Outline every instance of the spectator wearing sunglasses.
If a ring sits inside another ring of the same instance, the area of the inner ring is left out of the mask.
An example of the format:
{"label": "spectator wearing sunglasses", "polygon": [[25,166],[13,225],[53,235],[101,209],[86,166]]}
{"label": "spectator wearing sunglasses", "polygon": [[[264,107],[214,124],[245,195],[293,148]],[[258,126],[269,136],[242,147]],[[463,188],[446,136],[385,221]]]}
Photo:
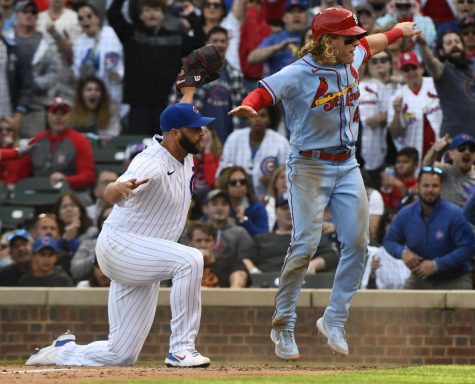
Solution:
{"label": "spectator wearing sunglasses", "polygon": [[248,59],[250,64],[268,63],[270,70],[270,74],[274,74],[287,65],[293,63],[297,58],[297,53],[300,48],[301,35],[307,25],[307,18],[308,0],[287,0],[285,7],[285,12],[283,18],[285,28],[281,31],[272,34],[264,39],[258,47],[249,54]]}
{"label": "spectator wearing sunglasses", "polygon": [[[422,30],[422,34],[424,35],[426,40],[431,47],[435,44],[436,34],[435,25],[431,18],[420,14],[418,3],[414,0],[393,0],[390,3],[391,12],[386,13],[386,15],[379,17],[376,21],[377,26],[384,28],[392,27],[394,24],[406,21],[411,21],[415,22],[418,29]],[[419,52],[416,53],[420,56]]]}
{"label": "spectator wearing sunglasses", "polygon": [[439,135],[442,119],[442,112],[438,95],[432,77],[423,77],[424,69],[414,51],[409,51],[401,54],[399,58],[399,65],[406,84],[398,89],[391,98],[388,113],[389,128],[397,150],[407,147],[413,147],[417,149],[419,153],[419,162],[421,162],[423,157],[428,151],[434,143]]}
{"label": "spectator wearing sunglasses", "polygon": [[236,224],[246,229],[250,236],[254,236],[258,234],[269,232],[267,211],[264,205],[256,198],[249,176],[244,168],[240,166],[232,166],[223,169],[217,181],[216,187],[228,193],[231,204],[231,211],[230,216]]}
{"label": "spectator wearing sunglasses", "polygon": [[[451,141],[448,135],[438,139],[423,160],[423,165],[428,166],[436,166],[443,170],[444,174],[443,183],[444,188],[442,194],[443,198],[463,208],[467,201],[475,191],[475,171],[474,167],[475,159],[475,138],[467,134],[456,135]],[[446,148],[448,153],[451,163],[443,163],[436,161]]]}
{"label": "spectator wearing sunglasses", "polygon": [[471,270],[471,260],[475,252],[475,239],[470,224],[465,220],[461,209],[441,197],[443,173],[441,168],[429,166],[423,166],[419,175],[419,185],[418,200],[403,208],[395,217],[384,240],[384,247],[393,257],[403,260],[407,267],[411,270],[411,274],[404,284],[404,289],[441,289],[445,290],[462,289],[472,289]]}
{"label": "spectator wearing sunglasses", "polygon": [[26,107],[22,117],[22,121],[20,127],[20,138],[30,138],[44,130],[46,125],[46,106],[48,105],[50,88],[54,86],[57,80],[57,75],[60,64],[56,49],[48,44],[42,33],[38,31],[36,26],[38,11],[36,4],[32,1],[28,0],[21,0],[16,3],[15,8],[17,20],[17,24],[14,32],[15,48],[19,63],[19,75],[23,80],[27,89],[24,95],[25,99],[20,103]]}

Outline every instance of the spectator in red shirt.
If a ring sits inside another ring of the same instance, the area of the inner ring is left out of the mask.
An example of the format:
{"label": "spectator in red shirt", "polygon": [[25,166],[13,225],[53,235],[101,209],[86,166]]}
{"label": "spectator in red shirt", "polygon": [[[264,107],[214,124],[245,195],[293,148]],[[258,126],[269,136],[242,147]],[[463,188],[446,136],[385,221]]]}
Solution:
{"label": "spectator in red shirt", "polygon": [[380,190],[381,194],[382,194],[385,208],[398,208],[401,199],[410,194],[416,193],[417,185],[416,170],[419,164],[418,159],[419,155],[417,149],[410,147],[404,147],[396,154],[395,175],[389,175],[387,171],[382,173],[382,186]]}
{"label": "spectator in red shirt", "polygon": [[65,180],[69,185],[80,197],[89,202],[88,190],[95,182],[94,160],[92,147],[88,139],[82,134],[70,128],[71,105],[63,97],[55,97],[50,102],[48,108],[48,129],[36,135],[31,141],[35,146],[28,156],[32,176],[48,176],[53,186]]}
{"label": "spectator in red shirt", "polygon": [[16,132],[13,126],[15,121],[11,118],[6,116],[0,116],[0,181],[6,184],[14,184],[21,179],[28,176],[28,170],[26,165],[28,161],[26,157],[20,157],[23,151],[17,147],[17,141]]}

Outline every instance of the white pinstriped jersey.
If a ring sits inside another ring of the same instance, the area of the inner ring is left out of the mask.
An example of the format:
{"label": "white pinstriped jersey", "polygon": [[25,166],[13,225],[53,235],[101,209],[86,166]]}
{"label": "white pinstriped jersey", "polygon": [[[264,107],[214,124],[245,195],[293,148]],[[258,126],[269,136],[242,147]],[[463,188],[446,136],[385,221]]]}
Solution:
{"label": "white pinstriped jersey", "polygon": [[134,158],[126,172],[119,177],[118,181],[124,181],[134,178],[141,179],[150,178],[149,182],[138,187],[130,198],[122,201],[115,205],[106,223],[121,231],[138,234],[144,236],[168,240],[177,242],[182,233],[185,225],[192,194],[191,189],[193,173],[193,160],[191,155],[187,156],[182,163],[176,159],[163,147],[158,142],[159,137],[155,136],[152,144]]}
{"label": "white pinstriped jersey", "polygon": [[384,164],[387,148],[386,140],[387,130],[387,124],[376,127],[371,127],[366,124],[366,120],[371,117],[379,114],[387,112],[389,104],[390,92],[389,87],[377,79],[371,78],[364,78],[360,81],[359,88],[360,92],[359,105],[359,112],[362,132],[361,135],[361,154],[365,161],[364,168],[368,170],[374,170]]}
{"label": "white pinstriped jersey", "polygon": [[433,79],[429,77],[423,77],[422,87],[416,95],[407,85],[400,87],[391,98],[388,113],[388,122],[390,125],[394,117],[394,107],[392,106],[395,98],[402,96],[401,121],[403,131],[402,135],[394,140],[397,150],[408,146],[415,147],[419,152],[419,162],[421,162],[423,155],[424,129],[424,114],[425,114],[434,132],[436,140],[438,138],[442,121],[442,110],[440,105],[440,101],[435,88]]}
{"label": "white pinstriped jersey", "polygon": [[354,60],[352,64],[340,64],[333,66],[322,66],[314,62],[310,53],[276,73],[259,81],[259,86],[264,87],[272,97],[274,105],[281,99],[285,112],[285,121],[290,133],[290,147],[302,150],[310,150],[343,146],[356,142],[358,135],[358,124],[359,120],[357,107],[360,94],[358,87],[358,70],[364,60],[370,57],[369,49],[365,42],[366,47],[362,45],[357,46],[354,52]]}
{"label": "white pinstriped jersey", "polygon": [[289,151],[289,142],[284,136],[274,131],[267,129],[263,140],[253,158],[250,145],[250,136],[251,128],[244,128],[235,131],[228,137],[224,145],[219,167],[216,176],[224,168],[233,165],[239,165],[246,169],[249,175],[252,175],[252,181],[256,194],[267,194],[267,187],[260,182],[260,178],[264,175],[271,176],[277,166],[284,164]]}

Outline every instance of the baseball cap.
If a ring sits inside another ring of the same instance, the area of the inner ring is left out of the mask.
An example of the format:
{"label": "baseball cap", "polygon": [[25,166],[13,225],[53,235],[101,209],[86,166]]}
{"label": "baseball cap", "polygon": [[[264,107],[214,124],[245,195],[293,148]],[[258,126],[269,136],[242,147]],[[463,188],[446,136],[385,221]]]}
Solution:
{"label": "baseball cap", "polygon": [[48,110],[51,111],[61,110],[66,113],[70,111],[71,107],[70,103],[64,98],[60,96],[58,96],[51,99],[48,104]]}
{"label": "baseball cap", "polygon": [[216,119],[212,117],[205,117],[200,114],[196,106],[190,103],[177,103],[167,107],[162,113],[160,117],[160,125],[163,132],[168,132],[172,129],[175,128],[179,129],[184,127],[189,128],[199,128],[210,123]]}
{"label": "baseball cap", "polygon": [[35,2],[30,0],[19,0],[21,1],[17,1],[14,7],[14,11],[16,12],[20,12],[30,9],[36,14],[38,13],[38,8]]}
{"label": "baseball cap", "polygon": [[215,199],[218,197],[224,197],[227,202],[231,205],[231,202],[228,194],[224,191],[220,189],[214,189],[210,191],[209,191],[206,196],[204,202],[204,204],[206,204]]}
{"label": "baseball cap", "polygon": [[414,66],[419,66],[420,64],[419,60],[417,56],[414,51],[408,51],[400,54],[399,59],[400,68],[411,65]]}
{"label": "baseball cap", "polygon": [[33,241],[32,237],[31,236],[27,230],[23,229],[19,229],[17,230],[12,232],[7,235],[7,242],[8,240],[10,246],[14,239],[19,238],[25,239],[25,240],[29,241]]}
{"label": "baseball cap", "polygon": [[453,138],[450,144],[449,149],[455,149],[462,145],[466,143],[469,143],[475,145],[475,140],[471,135],[467,134],[459,134]]}
{"label": "baseball cap", "polygon": [[287,0],[286,3],[285,8],[285,12],[289,12],[290,11],[292,7],[298,7],[305,11],[308,7],[309,5],[308,0]]}
{"label": "baseball cap", "polygon": [[278,196],[276,199],[275,205],[277,209],[278,208],[287,205],[288,205],[288,197],[286,193],[283,194]]}
{"label": "baseball cap", "polygon": [[57,252],[59,251],[59,247],[58,242],[54,239],[48,236],[40,236],[34,241],[33,246],[33,252],[38,252],[46,248],[50,248]]}

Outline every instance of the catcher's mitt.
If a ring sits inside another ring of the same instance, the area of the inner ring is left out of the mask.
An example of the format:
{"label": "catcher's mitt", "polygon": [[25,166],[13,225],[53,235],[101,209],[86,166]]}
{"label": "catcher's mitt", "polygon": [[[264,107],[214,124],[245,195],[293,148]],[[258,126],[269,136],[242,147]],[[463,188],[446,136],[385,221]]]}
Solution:
{"label": "catcher's mitt", "polygon": [[192,52],[184,59],[182,68],[176,80],[175,84],[177,92],[184,87],[197,87],[206,84],[219,78],[219,72],[225,65],[226,61],[214,45],[207,45],[197,49]]}

